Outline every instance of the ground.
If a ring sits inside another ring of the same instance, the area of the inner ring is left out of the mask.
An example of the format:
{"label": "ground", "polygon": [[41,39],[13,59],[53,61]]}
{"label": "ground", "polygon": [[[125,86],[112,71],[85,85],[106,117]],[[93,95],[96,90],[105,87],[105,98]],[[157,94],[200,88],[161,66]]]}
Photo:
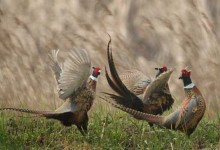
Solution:
{"label": "ground", "polygon": [[1,149],[78,149],[204,149],[202,148],[218,149],[220,137],[220,120],[219,118],[213,121],[208,120],[207,118],[203,118],[196,130],[189,138],[183,133],[160,128],[158,127],[150,128],[147,122],[134,119],[133,117],[118,110],[113,109],[105,112],[98,110],[91,115],[89,125],[89,131],[86,136],[82,136],[75,126],[69,127],[65,127],[55,120],[49,120],[42,118],[33,117],[29,115],[21,116],[21,114],[9,113],[1,113],[0,118],[0,144]]}

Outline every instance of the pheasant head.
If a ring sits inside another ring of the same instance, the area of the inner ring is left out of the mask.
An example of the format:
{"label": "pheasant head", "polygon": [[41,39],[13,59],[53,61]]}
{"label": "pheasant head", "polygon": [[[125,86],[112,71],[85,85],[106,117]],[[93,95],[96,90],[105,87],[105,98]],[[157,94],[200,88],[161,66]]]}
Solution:
{"label": "pheasant head", "polygon": [[156,68],[154,69],[158,71],[156,75],[156,77],[157,77],[164,72],[168,71],[167,70],[167,68],[164,64],[163,66],[159,68]]}
{"label": "pheasant head", "polygon": [[191,80],[190,76],[191,74],[191,70],[187,69],[189,68],[187,67],[181,70],[181,74],[179,78],[180,79],[182,79],[183,80],[184,88],[192,88],[194,85]]}
{"label": "pheasant head", "polygon": [[101,68],[99,67],[93,67],[93,71],[91,75],[90,74],[90,78],[94,81],[97,81],[98,77],[99,76],[101,72]]}
{"label": "pheasant head", "polygon": [[95,92],[96,90],[96,85],[98,78],[99,74],[100,76],[101,71],[100,67],[92,67],[93,69],[92,73],[89,78],[88,80],[88,84],[91,89]]}

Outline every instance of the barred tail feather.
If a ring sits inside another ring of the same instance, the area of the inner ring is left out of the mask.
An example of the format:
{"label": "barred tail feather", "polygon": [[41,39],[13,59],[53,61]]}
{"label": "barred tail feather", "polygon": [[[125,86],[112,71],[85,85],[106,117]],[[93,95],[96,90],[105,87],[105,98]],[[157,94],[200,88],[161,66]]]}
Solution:
{"label": "barred tail feather", "polygon": [[0,112],[1,111],[7,110],[20,112],[34,114],[41,115],[45,115],[45,116],[50,114],[53,112],[47,111],[43,111],[31,110],[27,109],[13,108],[0,108]]}
{"label": "barred tail feather", "polygon": [[8,110],[20,112],[33,114],[37,114],[35,115],[46,117],[48,119],[54,119],[58,120],[65,126],[70,126],[75,123],[75,119],[79,116],[79,112],[74,112],[74,113],[70,111],[68,112],[64,112],[60,113],[60,112],[42,111],[39,111],[26,109],[14,108],[0,108],[0,111]]}
{"label": "barred tail feather", "polygon": [[109,97],[101,97],[100,95],[100,98],[111,104],[113,106],[131,115],[132,115],[136,118],[142,120],[148,121],[150,123],[156,124],[160,126],[163,126],[164,118],[164,117],[153,115],[149,114],[134,110],[135,109],[127,108],[119,104],[116,104],[109,100]]}

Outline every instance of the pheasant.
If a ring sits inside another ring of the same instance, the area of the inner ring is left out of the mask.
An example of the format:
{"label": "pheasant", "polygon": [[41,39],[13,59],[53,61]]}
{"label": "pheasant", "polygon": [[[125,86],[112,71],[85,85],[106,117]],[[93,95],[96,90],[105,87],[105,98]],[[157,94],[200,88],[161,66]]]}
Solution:
{"label": "pheasant", "polygon": [[113,100],[117,102],[117,103],[129,108],[135,109],[135,110],[143,112],[158,115],[156,114],[161,114],[165,111],[169,109],[172,105],[174,101],[170,93],[169,87],[167,82],[168,82],[170,76],[173,71],[173,69],[167,70],[167,66],[163,66],[160,68],[154,68],[159,71],[156,75],[156,79],[153,81],[148,80],[148,77],[141,72],[137,70],[130,70],[126,71],[119,76],[116,71],[112,55],[112,52],[110,46],[111,42],[111,38],[110,40],[107,49],[107,53],[109,66],[112,79],[110,77],[107,71],[106,72],[106,76],[108,83],[110,86],[118,95],[117,95],[106,93],[105,94],[109,95]]}
{"label": "pheasant", "polygon": [[90,57],[87,51],[82,49],[75,49],[70,51],[67,59],[64,63],[64,67],[62,69],[58,62],[57,57],[59,50],[53,50],[50,56],[51,60],[51,66],[53,71],[54,71],[59,90],[59,97],[64,100],[64,103],[58,108],[54,111],[39,111],[26,109],[12,108],[1,108],[0,110],[10,110],[29,113],[34,114],[45,117],[49,119],[54,119],[58,120],[65,126],[76,125],[79,130],[83,135],[87,132],[88,120],[89,120],[87,112],[89,111],[93,103],[95,97],[96,91],[96,85],[99,74],[100,76],[101,69],[98,67],[94,67],[91,75],[90,76],[91,61]]}
{"label": "pheasant", "polygon": [[178,78],[183,80],[185,94],[185,98],[182,103],[180,107],[175,111],[169,115],[167,116],[159,116],[141,112],[130,108],[128,108],[122,105],[113,103],[114,102],[109,101],[108,97],[102,97],[102,100],[103,99],[110,103],[115,107],[121,109],[121,110],[130,114],[141,120],[145,120],[149,122],[160,126],[169,129],[178,130],[185,133],[186,135],[190,136],[194,131],[200,121],[204,115],[206,108],[206,104],[204,99],[201,93],[194,83],[192,82],[190,77],[191,71],[190,71],[186,68],[181,70],[181,76]]}
{"label": "pheasant", "polygon": [[[169,110],[172,106],[174,102],[174,100],[170,92],[169,88],[168,83],[162,85],[165,85],[163,86],[158,87],[155,91],[152,91],[152,92],[148,99],[144,100],[144,94],[146,90],[149,90],[149,86],[152,81],[148,79],[148,77],[141,72],[137,70],[128,70],[119,75],[119,77],[127,88],[130,91],[140,98],[142,101],[145,109],[142,111],[144,112],[157,115],[158,114],[160,114],[161,115],[164,111]],[[158,71],[156,75],[156,78],[160,76],[163,73],[167,71],[167,67],[165,66],[160,67],[162,68],[155,68],[155,70],[159,70]],[[112,77],[114,81],[114,79],[115,75],[114,76],[114,70],[113,73]],[[110,61],[108,65],[112,65]]]}

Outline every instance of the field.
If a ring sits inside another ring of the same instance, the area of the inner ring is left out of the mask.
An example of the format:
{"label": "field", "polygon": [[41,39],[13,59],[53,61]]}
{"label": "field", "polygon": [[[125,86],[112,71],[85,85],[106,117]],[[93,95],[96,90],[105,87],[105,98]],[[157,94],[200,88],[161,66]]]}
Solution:
{"label": "field", "polygon": [[[216,0],[175,0],[165,0],[161,1],[149,0],[139,0],[135,1],[129,0],[74,0],[52,1],[38,0],[34,1],[24,0],[0,0],[0,107],[15,107],[42,110],[54,110],[63,102],[58,97],[56,83],[49,65],[48,54],[54,49],[60,49],[60,62],[64,61],[68,50],[75,47],[86,48],[91,56],[93,66],[100,66],[104,73],[104,68],[107,64],[106,49],[110,34],[112,38],[113,53],[118,71],[135,68],[140,70],[151,78],[155,76],[154,68],[165,64],[169,67],[176,67],[169,83],[172,94],[176,99],[173,110],[179,105],[184,97],[183,87],[182,83],[178,78],[181,69],[186,66],[192,66],[192,79],[199,88],[206,100],[207,108],[205,116],[195,132],[189,139],[182,133],[161,129],[157,127],[153,129],[149,127],[147,122],[138,121],[120,111],[113,108],[97,98],[90,113],[89,133],[86,137],[81,136],[75,127],[65,128],[55,121],[43,119],[11,112],[0,112],[0,149],[53,149],[181,149],[200,149],[204,148],[217,149],[220,145],[220,121],[219,117],[220,109],[220,86],[219,82],[220,66],[220,2]],[[97,93],[105,91],[112,92],[107,83],[103,72],[98,80]]]}
{"label": "field", "polygon": [[213,121],[208,121],[204,118],[202,121],[190,138],[189,138],[182,133],[158,128],[159,127],[150,128],[147,122],[139,121],[135,120],[131,117],[121,112],[107,108],[103,111],[97,110],[91,117],[89,126],[90,132],[84,137],[82,136],[75,126],[69,128],[65,128],[58,123],[59,122],[49,120],[36,118],[34,119],[29,116],[21,117],[13,117],[13,115],[7,115],[7,118],[1,115],[0,124],[0,131],[1,135],[0,140],[1,149],[77,149],[201,149],[205,148],[212,149],[218,149],[219,145],[220,127],[220,118]]}

